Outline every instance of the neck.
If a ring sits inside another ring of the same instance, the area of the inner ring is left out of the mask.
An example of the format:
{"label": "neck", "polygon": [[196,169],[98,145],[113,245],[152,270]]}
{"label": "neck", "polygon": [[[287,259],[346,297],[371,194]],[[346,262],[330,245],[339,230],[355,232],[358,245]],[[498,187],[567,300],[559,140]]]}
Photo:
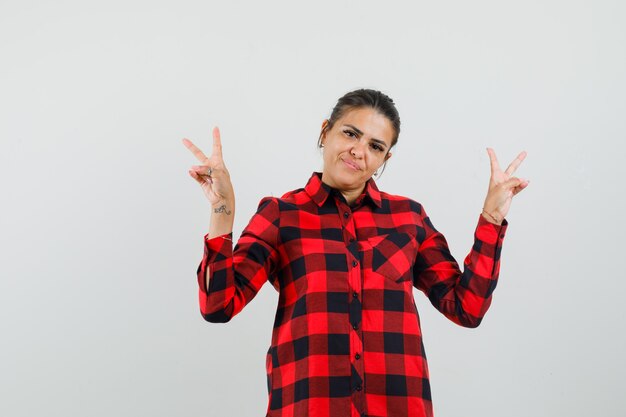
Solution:
{"label": "neck", "polygon": [[350,207],[363,192],[367,183],[362,184],[359,188],[352,188],[354,189],[346,188],[342,188],[322,174],[321,178],[322,182],[335,189],[339,191],[343,196]]}
{"label": "neck", "polygon": [[343,191],[341,192],[349,206],[352,206],[356,200],[362,193],[364,189],[364,186],[360,191],[356,191],[346,192]]}

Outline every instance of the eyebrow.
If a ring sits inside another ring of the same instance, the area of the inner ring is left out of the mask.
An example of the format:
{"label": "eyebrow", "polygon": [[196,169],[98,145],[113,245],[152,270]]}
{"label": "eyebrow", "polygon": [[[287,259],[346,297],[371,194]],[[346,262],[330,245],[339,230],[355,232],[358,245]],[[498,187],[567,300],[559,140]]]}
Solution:
{"label": "eyebrow", "polygon": [[[348,124],[345,124],[343,125],[352,128],[359,136],[363,135],[363,132],[356,127],[352,125]],[[372,138],[372,141],[376,142],[382,145],[383,145],[386,149],[388,145],[382,140],[376,138]]]}

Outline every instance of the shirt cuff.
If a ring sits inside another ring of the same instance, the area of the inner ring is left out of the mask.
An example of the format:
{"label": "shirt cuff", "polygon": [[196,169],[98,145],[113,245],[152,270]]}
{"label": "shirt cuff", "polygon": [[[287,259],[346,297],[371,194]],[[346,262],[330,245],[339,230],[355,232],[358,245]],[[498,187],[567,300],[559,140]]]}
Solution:
{"label": "shirt cuff", "polygon": [[484,243],[494,244],[500,242],[504,239],[508,225],[508,221],[504,218],[501,225],[495,224],[488,221],[482,214],[479,214],[479,219],[477,227],[477,234]]}
{"label": "shirt cuff", "polygon": [[208,233],[204,235],[204,255],[206,260],[205,264],[210,264],[219,261],[227,259],[232,256],[233,247],[232,242],[233,233],[231,231],[230,233],[224,234],[210,238]]}

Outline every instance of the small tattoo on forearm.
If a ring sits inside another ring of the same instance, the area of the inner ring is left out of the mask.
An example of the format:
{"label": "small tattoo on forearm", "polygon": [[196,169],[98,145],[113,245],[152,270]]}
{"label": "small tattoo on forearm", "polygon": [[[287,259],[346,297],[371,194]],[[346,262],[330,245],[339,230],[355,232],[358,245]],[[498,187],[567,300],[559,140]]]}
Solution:
{"label": "small tattoo on forearm", "polygon": [[228,215],[232,214],[231,213],[231,211],[226,210],[226,206],[224,205],[221,206],[217,208],[214,208],[214,213],[224,213]]}

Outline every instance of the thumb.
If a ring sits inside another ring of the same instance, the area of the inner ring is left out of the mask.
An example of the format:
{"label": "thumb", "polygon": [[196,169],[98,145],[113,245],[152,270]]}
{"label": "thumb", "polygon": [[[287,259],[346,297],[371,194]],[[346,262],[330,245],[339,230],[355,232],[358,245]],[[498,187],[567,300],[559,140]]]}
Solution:
{"label": "thumb", "polygon": [[511,189],[517,187],[526,181],[517,177],[512,177],[503,183],[502,185],[506,190]]}

